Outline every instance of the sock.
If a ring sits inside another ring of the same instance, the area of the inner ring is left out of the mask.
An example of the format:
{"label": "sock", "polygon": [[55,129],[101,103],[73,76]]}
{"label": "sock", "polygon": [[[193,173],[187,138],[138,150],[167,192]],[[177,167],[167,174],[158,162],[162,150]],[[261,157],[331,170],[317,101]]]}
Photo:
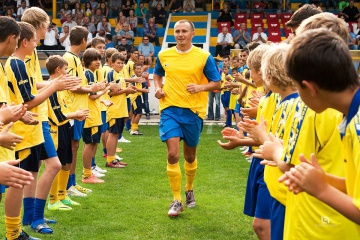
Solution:
{"label": "sock", "polygon": [[226,121],[226,126],[231,127],[232,125],[232,114],[231,110],[227,110],[226,113],[227,116]]}
{"label": "sock", "polygon": [[131,121],[129,118],[126,122],[126,127],[127,129],[131,129]]}
{"label": "sock", "polygon": [[103,153],[106,154],[107,154],[107,149],[105,148],[103,148]]}
{"label": "sock", "polygon": [[36,228],[37,225],[45,223],[44,222],[44,210],[46,202],[46,200],[35,198],[34,207],[34,213],[31,226],[32,228]]}
{"label": "sock", "polygon": [[95,157],[92,157],[92,161],[91,165],[92,167],[96,166],[95,159]]}
{"label": "sock", "polygon": [[72,180],[72,185],[75,186],[76,184],[76,174],[75,173],[70,175]]}
{"label": "sock", "polygon": [[197,169],[197,159],[194,159],[196,160],[192,163],[188,163],[190,162],[185,161],[184,165],[185,169],[186,177],[186,183],[185,187],[186,191],[191,190],[193,190],[193,184],[195,177]]}
{"label": "sock", "polygon": [[181,187],[181,172],[179,163],[173,164],[171,164],[167,163],[167,173],[171,189],[172,189],[174,200],[177,200],[181,202],[181,193],[180,195]]}
{"label": "sock", "polygon": [[115,159],[116,161],[116,157],[114,156],[107,156],[107,160],[106,158],[108,164],[109,163],[110,163],[114,161]]}
{"label": "sock", "polygon": [[83,168],[83,174],[84,178],[88,178],[89,177],[93,174],[92,173],[91,169]]}
{"label": "sock", "polygon": [[6,235],[6,239],[17,239],[22,231],[21,226],[21,221],[20,216],[16,217],[11,217],[5,216]]}
{"label": "sock", "polygon": [[134,131],[138,130],[138,124],[132,123],[131,128],[132,131]]}
{"label": "sock", "polygon": [[50,204],[53,204],[58,201],[58,195],[59,185],[58,187],[59,183],[59,172],[54,179],[54,180],[51,187],[49,194],[49,200]]}
{"label": "sock", "polygon": [[23,225],[30,225],[32,221],[34,213],[34,208],[35,198],[24,198],[23,201],[23,219],[22,221]]}
{"label": "sock", "polygon": [[122,133],[120,133],[118,139],[121,139],[122,137]]}
{"label": "sock", "polygon": [[70,182],[70,178],[69,177],[70,171],[60,170],[58,174],[59,175],[58,186],[58,200],[64,200],[66,196],[66,190],[67,188],[68,182]]}
{"label": "sock", "polygon": [[71,175],[68,175],[67,185],[66,189],[69,189],[72,185],[73,187],[72,183],[72,179]]}

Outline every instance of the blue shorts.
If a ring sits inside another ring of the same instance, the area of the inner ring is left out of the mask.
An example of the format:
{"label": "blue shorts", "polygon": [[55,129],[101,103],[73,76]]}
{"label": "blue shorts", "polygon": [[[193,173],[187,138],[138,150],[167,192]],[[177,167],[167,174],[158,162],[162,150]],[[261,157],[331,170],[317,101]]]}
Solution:
{"label": "blue shorts", "polygon": [[230,91],[225,91],[221,96],[221,102],[224,108],[228,108],[229,107],[230,99]]}
{"label": "blue shorts", "polygon": [[43,131],[44,141],[41,145],[41,160],[44,160],[49,158],[56,157],[57,155],[56,149],[52,138],[50,132],[50,127],[49,123],[45,121],[46,122],[42,122],[42,127]]}
{"label": "blue shorts", "polygon": [[5,191],[8,187],[8,186],[0,184],[0,194],[6,193],[5,192]]}
{"label": "blue shorts", "polygon": [[274,198],[272,198],[271,209],[271,217],[270,221],[271,227],[271,239],[283,239],[284,224],[285,214],[285,206],[283,205],[278,201]]}
{"label": "blue shorts", "polygon": [[244,208],[244,214],[249,216],[258,218],[263,219],[270,219],[271,215],[271,202],[272,202],[270,194],[264,181],[264,166],[259,163],[263,160],[262,159],[253,157],[252,160],[249,171],[247,183],[245,199]]}
{"label": "blue shorts", "polygon": [[111,119],[108,123],[108,127],[109,133],[118,134],[122,134],[123,130],[125,126],[125,118],[118,118],[114,119]]}
{"label": "blue shorts", "polygon": [[84,128],[83,131],[83,135],[82,133],[83,140],[85,144],[98,143],[100,143],[101,135],[101,126],[93,126],[95,127]]}
{"label": "blue shorts", "polygon": [[240,114],[240,108],[241,108],[239,103],[237,101],[236,103],[236,107],[235,105],[234,113],[236,113]]}
{"label": "blue shorts", "polygon": [[127,108],[128,112],[130,112],[132,108],[131,106],[131,102],[130,98],[127,98]]}
{"label": "blue shorts", "polygon": [[62,165],[63,166],[67,164],[71,164],[72,162],[72,155],[71,136],[71,126],[69,122],[58,127],[58,147],[57,154],[58,152],[58,157]]}
{"label": "blue shorts", "polygon": [[190,147],[195,147],[198,145],[200,136],[203,126],[203,120],[196,114],[189,109],[185,108],[173,107],[169,107],[161,111],[159,126],[159,132],[161,140],[164,142],[170,138],[179,137],[184,140],[186,144]]}
{"label": "blue shorts", "polygon": [[82,136],[82,132],[84,127],[85,119],[84,121],[80,121],[74,120],[74,125],[72,127],[72,139],[76,141],[79,141],[80,140]]}
{"label": "blue shorts", "polygon": [[108,129],[108,125],[106,121],[106,111],[102,111],[101,114],[102,119],[101,132],[102,133],[106,132]]}

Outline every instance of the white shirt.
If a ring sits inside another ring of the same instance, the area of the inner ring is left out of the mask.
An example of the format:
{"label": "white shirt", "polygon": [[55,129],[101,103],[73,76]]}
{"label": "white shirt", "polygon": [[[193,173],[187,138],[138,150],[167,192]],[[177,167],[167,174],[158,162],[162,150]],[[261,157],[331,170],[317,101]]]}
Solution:
{"label": "white shirt", "polygon": [[17,14],[18,16],[22,16],[25,10],[29,8],[28,7],[24,7],[26,8],[24,9],[20,7],[19,9],[18,7]]}
{"label": "white shirt", "polygon": [[[20,6],[21,6],[21,4],[22,0],[17,0],[17,7]],[[25,0],[26,2],[26,6],[29,7],[30,7],[29,0]]]}
{"label": "white shirt", "polygon": [[50,32],[48,31],[46,31],[44,41],[44,45],[47,46],[56,46],[58,43],[56,38],[56,34],[54,30],[50,30]]}
{"label": "white shirt", "polygon": [[226,42],[231,43],[233,42],[232,35],[229,33],[228,32],[225,36],[225,40],[224,38],[224,34],[222,32],[218,34],[217,43]]}
{"label": "white shirt", "polygon": [[[61,41],[61,46],[62,44],[63,48],[64,46],[66,51],[69,50],[71,45],[70,46],[70,41],[69,39],[70,33],[62,43]],[[64,33],[65,32],[60,33],[59,39],[60,38],[61,38],[66,35]]]}
{"label": "white shirt", "polygon": [[[255,33],[254,34],[252,38],[252,41],[257,40],[254,42],[258,42],[259,44],[263,44],[267,43],[265,42],[266,43],[262,42],[259,38],[258,40],[259,37],[259,34],[257,32]],[[266,41],[267,41],[267,35],[265,33],[261,32],[261,37]]]}
{"label": "white shirt", "polygon": [[91,33],[90,31],[88,34],[87,40],[87,44],[90,44],[93,38],[92,34]]}
{"label": "white shirt", "polygon": [[62,24],[62,28],[63,30],[64,26],[69,26],[69,33],[73,27],[77,26],[77,23],[76,22],[72,20],[70,23],[66,21]]}

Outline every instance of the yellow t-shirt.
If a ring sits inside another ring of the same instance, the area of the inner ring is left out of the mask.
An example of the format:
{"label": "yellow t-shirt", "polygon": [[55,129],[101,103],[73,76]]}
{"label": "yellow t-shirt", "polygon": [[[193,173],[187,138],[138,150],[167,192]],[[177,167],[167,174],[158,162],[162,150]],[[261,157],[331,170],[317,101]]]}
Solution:
{"label": "yellow t-shirt", "polygon": [[[106,116],[106,121],[108,122],[113,119],[122,118],[128,117],[127,104],[127,97],[125,93],[122,94],[114,96],[110,96],[110,99],[113,103],[113,105],[108,108]],[[121,88],[124,89],[126,88],[126,83],[124,79],[121,75],[121,72],[116,72],[115,70],[111,70],[108,74],[108,75],[107,79],[109,83],[112,82],[120,85]]]}
{"label": "yellow t-shirt", "polygon": [[[65,99],[67,107],[69,108],[71,112],[75,112],[80,109],[88,109],[88,94],[84,93],[85,94],[74,93],[69,90],[65,90],[60,93],[63,94],[63,99]],[[81,62],[80,58],[68,50],[63,56],[63,58],[67,61],[68,65],[68,74],[79,77],[83,80],[82,81],[80,85],[83,87],[87,86],[87,82]]]}
{"label": "yellow t-shirt", "polygon": [[125,74],[125,78],[130,78],[135,74],[134,71],[134,64],[135,64],[130,58],[127,63],[124,67],[123,69]]}
{"label": "yellow t-shirt", "polygon": [[[9,57],[5,65],[5,70],[7,74],[9,90],[10,102],[14,102],[16,105],[28,102],[36,97],[37,93],[36,83],[33,78],[33,74],[30,69],[27,69],[23,61],[16,57]],[[44,140],[42,130],[42,124],[32,125],[25,125],[22,121],[18,121],[14,123],[14,134],[21,135],[24,139],[20,143],[15,146],[15,151],[19,151],[28,148],[41,144]],[[39,106],[38,106],[31,109],[30,111],[39,115]]]}
{"label": "yellow t-shirt", "polygon": [[[35,48],[32,55],[30,56],[26,56],[25,59],[26,68],[30,69],[34,74],[33,77],[35,80],[35,81],[40,83],[43,82],[43,79],[40,65],[37,53],[37,49]],[[39,109],[40,113],[39,117],[40,121],[48,121],[48,100],[45,101],[39,105]]]}
{"label": "yellow t-shirt", "polygon": [[208,96],[208,92],[200,92],[195,94],[191,94],[186,90],[186,86],[192,83],[200,85],[206,84],[210,81],[220,81],[221,79],[215,61],[208,51],[207,52],[193,45],[192,48],[185,53],[177,51],[176,47],[169,48],[159,53],[156,63],[154,73],[159,76],[165,76],[165,82],[163,88],[166,96],[159,100],[160,104],[160,111],[168,107],[173,106],[183,108],[188,108],[201,118],[204,119],[206,115]]}
{"label": "yellow t-shirt", "polygon": [[[89,117],[85,119],[85,123],[84,128],[88,128],[102,125],[101,113],[100,98],[94,99],[96,100],[90,100],[92,99],[88,98],[88,109],[90,110]],[[87,80],[87,85],[91,85],[97,83],[96,76],[91,70],[87,69],[85,71],[85,76]],[[90,93],[90,95],[95,95],[98,93],[94,92],[96,93]]]}
{"label": "yellow t-shirt", "polygon": [[[112,69],[111,67],[106,64],[104,64],[101,70],[102,76],[102,80],[99,79],[101,78],[98,78],[98,81],[103,81],[103,80],[107,81],[107,75]],[[105,100],[110,100],[109,95],[106,93],[100,97],[100,99]],[[107,111],[107,107],[103,104],[101,104],[101,111]]]}
{"label": "yellow t-shirt", "polygon": [[[302,152],[306,158],[310,159],[310,154],[314,153],[324,171],[339,177],[344,177],[344,164],[339,160],[344,158],[341,149],[341,140],[339,132],[337,128],[341,114],[334,109],[328,109],[321,113],[317,114],[306,106],[301,101],[293,107],[297,108],[291,128],[297,129],[291,132],[290,139],[284,143],[284,156],[286,161],[296,165],[300,164],[299,156]],[[286,203],[286,209],[284,231],[284,239],[324,239],[324,235],[328,239],[360,239],[357,225],[346,218],[324,203],[306,193],[294,194],[288,191]]]}
{"label": "yellow t-shirt", "polygon": [[232,76],[230,74],[226,75],[224,75],[226,74],[222,72],[221,75],[221,86],[222,90],[221,93],[222,95],[225,91],[229,91],[229,89],[225,88],[224,88],[225,86],[226,81],[227,83],[226,76],[230,76],[232,79]]}

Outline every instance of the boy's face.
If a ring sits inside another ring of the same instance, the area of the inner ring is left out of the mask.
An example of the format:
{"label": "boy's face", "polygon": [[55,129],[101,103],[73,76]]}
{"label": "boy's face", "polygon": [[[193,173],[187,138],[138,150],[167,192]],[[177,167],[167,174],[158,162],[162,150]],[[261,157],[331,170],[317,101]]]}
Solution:
{"label": "boy's face", "polygon": [[261,72],[260,70],[256,70],[252,68],[250,68],[251,73],[251,77],[254,82],[254,83],[256,87],[260,87],[263,86],[263,82]]}
{"label": "boy's face", "polygon": [[25,48],[24,49],[24,53],[25,51],[26,55],[32,55],[32,54],[34,50],[37,46],[37,42],[36,35],[34,35],[35,36],[30,39],[31,40],[23,39],[23,43]]}
{"label": "boy's face", "polygon": [[143,64],[144,64],[145,60],[144,56],[140,56],[138,60],[138,63]]}
{"label": "boy's face", "polygon": [[224,65],[228,65],[229,63],[229,59],[227,58],[223,58],[223,63]]}
{"label": "boy's face", "polygon": [[232,76],[234,76],[237,72],[237,70],[233,69],[232,72]]}
{"label": "boy's face", "polygon": [[127,57],[127,53],[128,52],[124,51],[119,52],[124,56]]}
{"label": "boy's face", "polygon": [[232,60],[232,64],[234,67],[238,67],[239,62],[237,61],[239,60]]}
{"label": "boy's face", "polygon": [[298,91],[299,95],[304,103],[310,108],[316,112],[316,113],[320,113],[327,109],[328,107],[329,106],[324,106],[324,104],[326,101],[319,99],[317,94],[316,93],[313,88],[313,83],[310,83],[306,81],[307,83],[308,84],[303,83],[304,86],[300,86],[300,84],[296,81],[294,81],[294,84]]}
{"label": "boy's face", "polygon": [[67,73],[67,71],[68,65],[64,65],[63,67],[59,69],[59,74],[66,75]]}
{"label": "boy's face", "polygon": [[37,35],[37,39],[40,43],[40,40],[44,39],[47,31],[47,28],[50,24],[50,22],[48,22],[42,26],[38,29],[37,29],[36,33]]}
{"label": "boy's face", "polygon": [[104,56],[105,50],[105,44],[101,43],[99,43],[93,48],[95,49],[99,52],[102,57]]}
{"label": "boy's face", "polygon": [[138,55],[139,53],[140,52],[136,51],[135,52],[131,54],[132,59],[138,59]]}
{"label": "boy's face", "polygon": [[246,52],[242,52],[239,54],[240,60],[242,60],[244,63],[245,65],[248,57],[248,54]]}
{"label": "boy's face", "polygon": [[93,71],[97,69],[99,69],[101,63],[100,59],[98,59],[93,61],[92,61],[89,66],[88,68]]}
{"label": "boy's face", "polygon": [[8,37],[7,48],[6,46],[4,55],[7,56],[11,56],[16,49],[17,45],[18,45],[18,41],[20,36],[19,36],[12,35]]}
{"label": "boy's face", "polygon": [[222,69],[224,74],[227,75],[229,71],[229,68],[225,67],[222,68],[224,69]]}
{"label": "boy's face", "polygon": [[142,70],[141,72],[141,68],[142,67],[138,66],[134,69],[134,71],[137,76],[141,76]]}
{"label": "boy's face", "polygon": [[112,63],[112,67],[116,72],[120,72],[123,68],[124,62],[122,60],[118,59],[116,61]]}

